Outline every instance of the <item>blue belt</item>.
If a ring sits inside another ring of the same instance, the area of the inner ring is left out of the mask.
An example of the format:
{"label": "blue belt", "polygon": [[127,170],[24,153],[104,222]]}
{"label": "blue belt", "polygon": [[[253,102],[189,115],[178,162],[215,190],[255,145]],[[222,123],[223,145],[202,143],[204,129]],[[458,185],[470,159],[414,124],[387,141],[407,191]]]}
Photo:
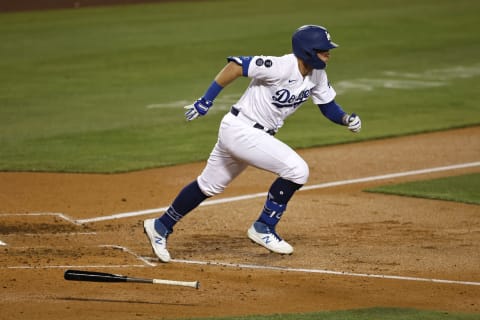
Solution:
{"label": "blue belt", "polygon": [[[267,130],[265,127],[258,123],[255,123],[253,126],[253,127],[264,131],[269,134],[273,136],[276,134],[275,130],[271,129]],[[235,116],[238,116],[240,112],[240,110],[234,107],[232,107],[230,112]]]}

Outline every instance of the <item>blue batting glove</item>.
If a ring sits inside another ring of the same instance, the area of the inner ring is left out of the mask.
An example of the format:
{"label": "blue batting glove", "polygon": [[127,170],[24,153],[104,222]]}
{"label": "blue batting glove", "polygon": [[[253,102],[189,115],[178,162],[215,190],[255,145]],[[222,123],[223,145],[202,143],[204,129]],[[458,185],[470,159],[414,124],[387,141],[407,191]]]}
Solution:
{"label": "blue batting glove", "polygon": [[203,97],[199,99],[193,104],[197,112],[202,116],[203,116],[208,112],[209,108],[213,105],[213,101],[207,100]]}
{"label": "blue batting glove", "polygon": [[213,105],[213,101],[207,100],[203,97],[202,97],[189,106],[183,107],[188,110],[185,113],[186,120],[189,121],[193,120],[200,116],[204,116],[208,111],[211,106]]}

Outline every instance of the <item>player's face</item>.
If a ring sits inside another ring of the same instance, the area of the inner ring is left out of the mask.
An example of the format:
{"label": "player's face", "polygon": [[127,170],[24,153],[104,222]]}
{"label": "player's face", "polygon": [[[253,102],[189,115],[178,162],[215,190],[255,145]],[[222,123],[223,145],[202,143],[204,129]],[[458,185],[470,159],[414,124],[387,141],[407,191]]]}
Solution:
{"label": "player's face", "polygon": [[324,62],[327,63],[329,59],[330,55],[329,51],[321,51],[317,52],[317,57]]}

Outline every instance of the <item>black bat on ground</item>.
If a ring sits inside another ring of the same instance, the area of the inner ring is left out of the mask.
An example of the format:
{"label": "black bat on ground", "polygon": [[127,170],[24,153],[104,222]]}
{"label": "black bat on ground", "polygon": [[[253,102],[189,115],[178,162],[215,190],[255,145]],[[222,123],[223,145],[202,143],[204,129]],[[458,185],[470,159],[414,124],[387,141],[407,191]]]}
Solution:
{"label": "black bat on ground", "polygon": [[180,286],[190,287],[198,289],[200,285],[198,281],[181,281],[158,279],[152,279],[138,278],[115,274],[100,272],[89,271],[73,270],[67,270],[64,274],[64,279],[67,280],[81,281],[100,282],[128,282],[145,283],[160,284]]}

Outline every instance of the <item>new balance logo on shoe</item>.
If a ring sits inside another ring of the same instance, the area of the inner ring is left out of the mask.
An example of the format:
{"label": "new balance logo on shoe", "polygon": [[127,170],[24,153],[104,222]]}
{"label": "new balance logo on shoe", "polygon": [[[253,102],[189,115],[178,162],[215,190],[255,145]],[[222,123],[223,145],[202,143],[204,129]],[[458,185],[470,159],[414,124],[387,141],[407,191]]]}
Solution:
{"label": "new balance logo on shoe", "polygon": [[270,238],[271,237],[267,235],[267,236],[262,237],[262,239],[267,246],[271,241]]}

